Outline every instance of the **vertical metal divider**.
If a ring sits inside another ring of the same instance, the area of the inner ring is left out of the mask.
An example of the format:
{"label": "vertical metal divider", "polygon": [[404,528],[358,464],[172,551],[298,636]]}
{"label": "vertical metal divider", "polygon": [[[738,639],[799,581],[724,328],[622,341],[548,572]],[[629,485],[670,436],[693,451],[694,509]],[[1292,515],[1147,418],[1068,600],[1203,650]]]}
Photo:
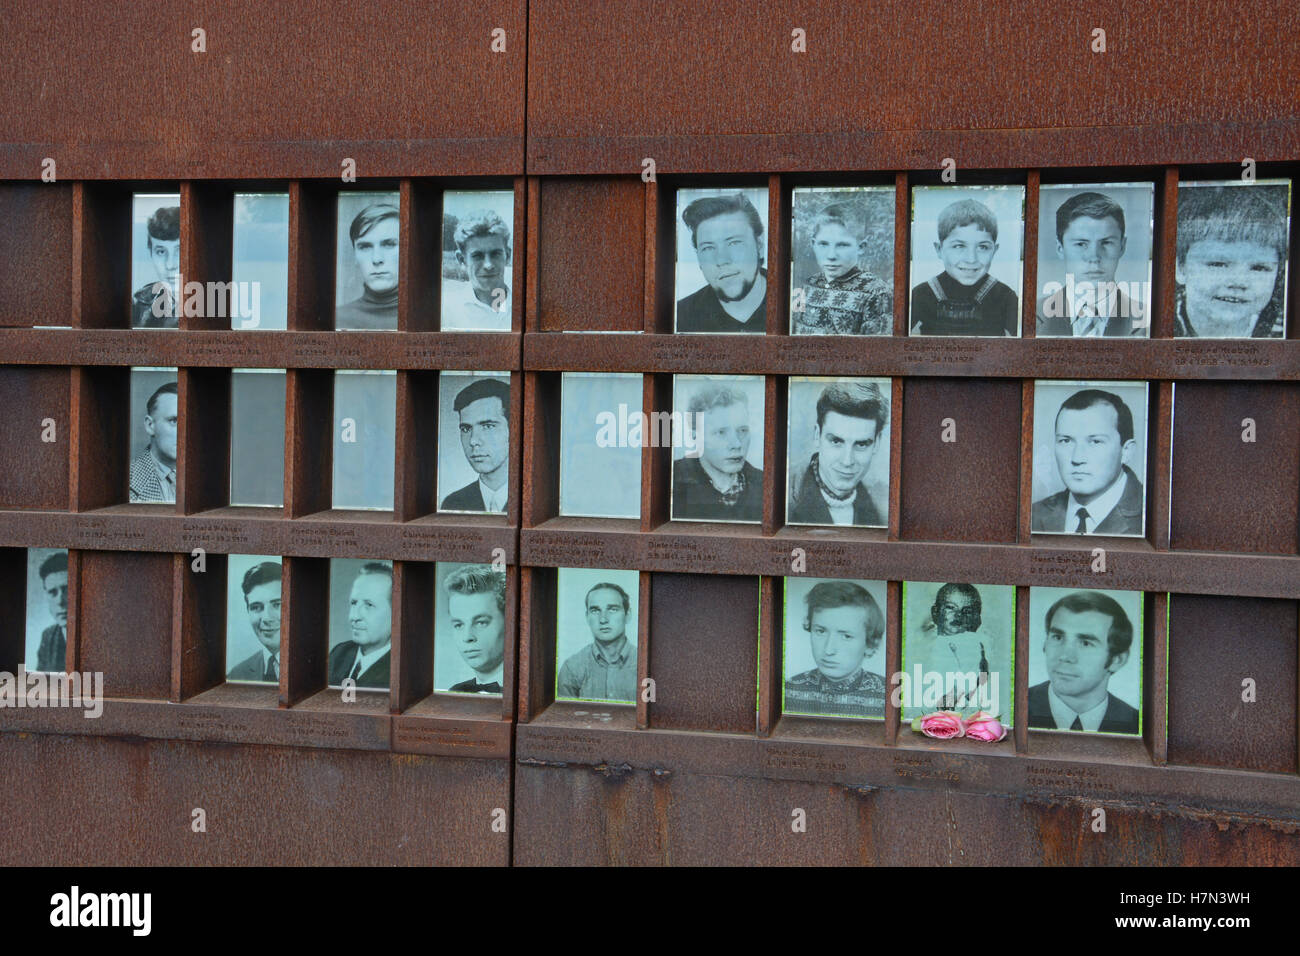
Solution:
{"label": "vertical metal divider", "polygon": [[902,582],[889,579],[886,583],[886,625],[884,639],[886,643],[886,696],[884,712],[884,744],[888,747],[896,747],[902,727],[901,708],[895,707],[893,702],[895,686],[892,676],[902,672]]}
{"label": "vertical metal divider", "polygon": [[1015,586],[1014,593],[1016,614],[1014,639],[1015,649],[1013,671],[1013,736],[1016,754],[1021,755],[1029,753],[1028,728],[1028,655],[1032,622],[1030,618],[1030,588],[1026,586]]}
{"label": "vertical metal divider", "polygon": [[1148,593],[1144,598],[1144,611],[1149,607],[1151,611],[1151,620],[1146,622],[1144,613],[1142,677],[1143,738],[1153,763],[1160,767],[1168,764],[1168,652],[1169,648],[1168,617],[1170,596],[1166,591]]}

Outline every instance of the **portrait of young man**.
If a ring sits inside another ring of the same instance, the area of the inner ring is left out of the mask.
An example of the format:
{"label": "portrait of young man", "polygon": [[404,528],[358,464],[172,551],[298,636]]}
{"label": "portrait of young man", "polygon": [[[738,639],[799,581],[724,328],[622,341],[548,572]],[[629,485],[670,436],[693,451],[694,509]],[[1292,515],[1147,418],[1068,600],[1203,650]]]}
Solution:
{"label": "portrait of young man", "polygon": [[[282,567],[279,561],[260,561],[248,567],[237,580],[249,630],[260,646],[255,652],[228,669],[227,681],[253,682],[278,684],[280,672],[280,655]],[[238,623],[234,618],[228,621],[228,647],[233,646],[230,637]],[[237,561],[238,556],[231,555],[228,561],[232,572],[242,563]],[[230,584],[234,586],[236,577],[231,573]]]}
{"label": "portrait of young man", "polygon": [[475,477],[465,485],[445,495],[439,507],[439,511],[505,513],[508,502],[508,481],[510,386],[506,380],[488,377],[454,376],[443,373],[443,385],[457,389],[451,404],[459,444],[444,440],[439,444],[439,492],[447,485],[444,479],[453,474],[464,475],[466,463]]}
{"label": "portrait of young man", "polygon": [[1014,607],[1014,587],[961,582],[933,583],[906,582],[904,586],[905,628],[902,671],[906,674],[903,715],[906,720],[938,710],[953,710],[968,716],[980,709],[996,715],[1003,724],[1010,727],[1013,689]]}
{"label": "portrait of young man", "polygon": [[[871,718],[883,718],[888,686],[878,668],[883,669],[882,643],[886,619],[881,607],[885,582],[860,582],[837,580],[786,578],[783,712],[788,714]],[[805,634],[813,666],[792,674],[791,670],[808,659],[798,652]],[[869,592],[868,587],[875,588],[881,600]]]}
{"label": "portrait of young man", "polygon": [[178,328],[177,302],[181,296],[179,195],[152,195],[138,194],[133,197],[134,216],[137,226],[132,235],[139,234],[139,221],[144,220],[143,241],[137,244],[148,257],[148,267],[143,266],[138,259],[133,259],[132,274],[134,292],[131,305],[131,325],[135,328]]}
{"label": "portrait of young man", "polygon": [[[66,550],[28,549],[28,574],[29,588],[24,665],[29,672],[61,673],[65,671],[66,659],[68,607],[68,556]],[[30,592],[39,587],[39,598]]]}
{"label": "portrait of young man", "polygon": [[1035,386],[1034,499],[1031,512],[1031,530],[1036,533],[1059,533],[1140,537],[1144,534],[1145,491],[1138,474],[1145,474],[1146,383],[1096,383],[1106,387],[1078,387],[1089,383],[1040,383]]}
{"label": "portrait of young man", "polygon": [[750,461],[750,454],[762,455],[763,378],[754,376],[677,376],[674,380],[674,412],[685,412],[683,430],[687,446],[675,448],[672,474],[671,509],[673,520],[714,521],[757,523],[761,521],[763,470]]}
{"label": "portrait of young man", "polygon": [[[451,642],[463,663],[462,671],[467,668],[471,676],[446,686],[436,680],[435,690],[455,693],[499,695],[503,693],[505,639],[506,574],[487,565],[464,564],[453,568],[442,580],[442,589],[446,598],[445,613],[440,619],[436,632],[440,643]],[[435,661],[435,674],[440,670]],[[439,571],[448,566],[439,565]]]}
{"label": "portrait of young man", "polygon": [[1286,287],[1289,241],[1290,179],[1252,182],[1188,182],[1179,184],[1175,271],[1176,291],[1175,336],[1213,338],[1284,338],[1286,326]]}
{"label": "portrait of young man", "polygon": [[678,189],[678,211],[683,228],[678,228],[677,251],[677,293],[675,331],[683,333],[736,333],[765,334],[767,277],[765,266],[767,189],[704,190]]}
{"label": "portrait of young man", "polygon": [[[635,631],[636,615],[631,595],[636,593],[638,572],[609,572],[591,569],[560,569],[557,586],[559,600],[569,606],[570,615],[557,615],[557,634],[564,634],[564,639],[557,638],[557,656],[563,660],[557,672],[556,698],[635,704],[637,687],[637,645],[628,634],[629,626]],[[577,618],[576,604],[580,603],[585,625],[578,634],[573,618]],[[622,578],[622,583],[604,578]],[[578,650],[570,649],[585,640]]]}
{"label": "portrait of young man", "polygon": [[889,420],[890,380],[803,378],[792,377],[789,383],[788,488],[787,524],[881,527],[887,524],[889,443],[885,430]]}
{"label": "portrait of young man", "polygon": [[[1041,642],[1031,641],[1028,701],[1030,727],[1036,729],[1135,735],[1140,731],[1141,670],[1140,659],[1142,593],[1031,588],[1031,613],[1042,626]],[[1121,683],[1130,703],[1114,692]],[[1121,605],[1119,598],[1130,604],[1131,613]]]}
{"label": "portrait of young man", "polygon": [[[399,196],[395,193],[341,193],[338,198],[339,268],[336,289],[335,328],[339,330],[396,330],[398,319],[400,228]],[[354,211],[359,202],[365,205],[358,211]],[[359,283],[360,295],[355,293]]]}
{"label": "portrait of young man", "polygon": [[452,250],[451,263],[444,262],[441,307],[441,329],[449,330],[509,331],[511,327],[512,279],[512,253],[511,234],[514,198],[513,191],[446,191],[443,198],[444,236],[450,235]]}
{"label": "portrait of young man", "polygon": [[[130,502],[176,502],[178,439],[178,393],[176,381],[170,381],[159,386],[149,395],[141,421],[144,435],[147,441],[145,448],[133,457],[129,465],[128,488]],[[133,369],[133,379],[137,373]]]}
{"label": "portrait of young man", "polygon": [[1040,189],[1039,261],[1036,333],[1037,337],[1149,337],[1149,315],[1152,233],[1153,183],[1131,183],[1089,187],[1046,185]]}
{"label": "portrait of young man", "polygon": [[[390,563],[377,561],[363,562],[335,559],[331,563],[331,595],[336,608],[331,615],[337,625],[340,618],[346,621],[346,638],[335,643],[328,654],[328,674],[330,687],[342,686],[344,680],[351,679],[358,689],[389,689],[392,630],[392,596],[393,572]],[[359,564],[346,593],[336,586],[335,575],[340,572],[339,584],[343,584],[350,568]]]}

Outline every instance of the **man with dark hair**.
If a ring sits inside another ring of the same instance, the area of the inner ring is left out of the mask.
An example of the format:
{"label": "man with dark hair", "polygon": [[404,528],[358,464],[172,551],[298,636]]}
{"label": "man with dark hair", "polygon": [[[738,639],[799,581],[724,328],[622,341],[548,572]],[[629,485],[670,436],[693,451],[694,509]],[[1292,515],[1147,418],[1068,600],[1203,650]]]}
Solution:
{"label": "man with dark hair", "polygon": [[227,680],[272,683],[278,683],[280,671],[281,596],[282,583],[280,562],[266,561],[250,567],[244,574],[241,585],[251,629],[262,647],[229,671]]}
{"label": "man with dark hair", "polygon": [[136,328],[178,328],[176,303],[181,293],[179,277],[180,261],[180,240],[179,205],[157,208],[147,222],[147,247],[156,278],[135,292],[132,301],[132,326]]}
{"label": "man with dark hair", "polygon": [[469,214],[457,224],[454,235],[456,261],[466,271],[468,282],[444,283],[444,299],[442,305],[441,329],[509,330],[511,323],[510,269],[512,258],[510,226],[494,211],[483,209]]}
{"label": "man with dark hair", "polygon": [[912,335],[1015,336],[1019,334],[1019,300],[1017,292],[990,274],[991,263],[999,248],[997,219],[985,204],[972,198],[952,202],[940,212],[937,221],[938,241],[934,243],[935,252],[944,267],[943,271],[912,289],[910,319]]}
{"label": "man with dark hair", "polygon": [[1058,473],[1066,489],[1032,504],[1030,529],[1034,532],[1141,536],[1144,532],[1144,488],[1129,465],[1137,451],[1132,413],[1119,395],[1092,387],[1075,393],[1062,404],[1056,416],[1054,449]]}
{"label": "man with dark hair", "polygon": [[682,219],[689,228],[705,286],[679,300],[676,305],[676,332],[765,334],[766,273],[764,269],[763,225],[758,211],[742,192],[721,196],[709,196],[694,200],[682,211]]}
{"label": "man with dark hair", "polygon": [[452,634],[463,660],[474,672],[474,676],[451,686],[447,690],[458,693],[502,694],[505,645],[506,578],[504,572],[495,570],[488,565],[463,565],[444,580],[443,587],[448,596],[448,614]]}
{"label": "man with dark hair", "polygon": [[471,467],[479,476],[476,480],[446,496],[438,510],[464,512],[505,512],[508,501],[508,470],[510,387],[507,382],[493,378],[477,378],[456,395],[452,408],[459,414],[459,432],[462,449]]}
{"label": "man with dark hair", "polygon": [[175,502],[178,431],[178,392],[176,382],[167,382],[154,391],[147,402],[144,426],[150,440],[147,448],[131,461],[129,471],[129,502]]}
{"label": "man with dark hair", "polygon": [[817,401],[814,440],[816,448],[801,476],[791,483],[787,521],[793,524],[875,527],[885,525],[863,480],[875,455],[880,434],[888,419],[888,405],[875,382],[835,381],[826,386]]}
{"label": "man with dark hair", "polygon": [[1055,336],[1126,336],[1143,334],[1149,326],[1140,303],[1134,301],[1114,283],[1119,262],[1126,250],[1125,219],[1122,207],[1103,193],[1088,191],[1073,195],[1060,206],[1056,214],[1057,256],[1064,262],[1065,284],[1039,301],[1036,335],[1040,337]]}
{"label": "man with dark hair", "polygon": [[29,670],[55,673],[64,672],[66,665],[66,636],[68,601],[68,557],[66,551],[60,550],[51,554],[42,561],[38,571],[47,602],[47,607],[54,622],[42,632],[34,666]]}
{"label": "man with dark hair", "polygon": [[351,679],[357,688],[388,689],[390,676],[393,570],[387,562],[368,562],[362,566],[351,587],[348,617],[352,639],[338,643],[328,654],[329,686],[340,686],[345,679]]}
{"label": "man with dark hair", "polygon": [[397,330],[399,263],[399,232],[400,214],[398,206],[388,202],[377,202],[367,206],[354,218],[349,230],[353,253],[363,284],[363,294],[352,302],[337,306],[335,312],[335,328],[341,330]]}
{"label": "man with dark hair", "polygon": [[1046,613],[1043,650],[1049,679],[1031,687],[1028,694],[1030,728],[1124,734],[1138,734],[1140,712],[1108,691],[1108,680],[1128,662],[1134,627],[1121,606],[1109,595],[1094,591],[1076,591],[1057,600]]}
{"label": "man with dark hair", "polygon": [[637,675],[637,648],[626,636],[626,624],[631,601],[625,590],[617,584],[602,582],[592,587],[585,597],[586,621],[592,635],[592,642],[566,659],[560,669],[557,680],[557,697],[632,703],[635,699]]}
{"label": "man with dark hair", "polygon": [[747,457],[751,438],[747,397],[742,390],[714,381],[695,392],[689,402],[687,420],[694,446],[701,449],[699,457],[683,457],[673,463],[672,514],[673,519],[761,522],[763,472],[749,463]]}
{"label": "man with dark hair", "polygon": [[806,611],[802,627],[808,632],[812,654],[816,667],[785,680],[783,709],[788,713],[883,718],[886,684],[881,675],[865,670],[864,660],[878,651],[884,632],[884,615],[874,598],[858,584],[850,581],[822,581],[813,586],[805,597]]}

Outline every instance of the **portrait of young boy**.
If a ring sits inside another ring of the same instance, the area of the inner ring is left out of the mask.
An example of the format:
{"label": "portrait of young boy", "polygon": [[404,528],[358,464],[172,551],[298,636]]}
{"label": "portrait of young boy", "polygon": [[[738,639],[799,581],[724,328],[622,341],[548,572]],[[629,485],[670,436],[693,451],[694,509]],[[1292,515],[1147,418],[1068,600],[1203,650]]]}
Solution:
{"label": "portrait of young boy", "polygon": [[791,334],[888,335],[893,332],[893,269],[894,191],[892,187],[852,187],[837,189],[795,188],[792,201]]}
{"label": "portrait of young boy", "polygon": [[[913,243],[911,309],[908,323],[912,335],[981,336],[1018,336],[1020,327],[1020,298],[1023,228],[1023,186],[991,186],[978,188],[918,187],[913,191]],[[1009,228],[999,230],[999,219]]]}

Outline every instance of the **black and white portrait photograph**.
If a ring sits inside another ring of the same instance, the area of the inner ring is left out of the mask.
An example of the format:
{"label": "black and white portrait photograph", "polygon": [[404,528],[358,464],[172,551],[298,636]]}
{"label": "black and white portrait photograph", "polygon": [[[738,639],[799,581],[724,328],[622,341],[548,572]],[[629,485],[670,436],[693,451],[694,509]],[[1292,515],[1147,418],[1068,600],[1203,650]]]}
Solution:
{"label": "black and white portrait photograph", "polygon": [[796,376],[789,378],[788,423],[787,524],[865,527],[885,527],[888,522],[890,445],[888,431],[892,389],[890,378],[835,378]]}
{"label": "black and white portrait photograph", "polygon": [[768,195],[766,187],[677,190],[675,293],[675,331],[681,333],[736,333],[765,334],[766,330]]}
{"label": "black and white portrait photograph", "polygon": [[135,328],[178,328],[178,304],[181,295],[180,250],[180,194],[135,193],[132,202],[131,263],[131,325]]}
{"label": "black and white portrait photograph", "polygon": [[911,335],[974,336],[1020,336],[1020,300],[1023,272],[1025,187],[1018,185],[987,185],[983,186],[918,186],[912,189],[912,216],[911,297],[908,323]]}
{"label": "black and white portrait photograph", "polygon": [[506,576],[504,571],[485,564],[439,562],[436,566],[436,604],[434,666],[434,689],[438,692],[465,694],[500,695],[504,693],[504,664],[506,633]]}
{"label": "black and white portrait photograph", "polygon": [[235,193],[234,198],[232,245],[232,277],[241,308],[231,310],[231,329],[287,329],[288,252],[289,228],[289,196],[287,192]]}
{"label": "black and white portrait photograph", "polygon": [[1039,195],[1036,337],[1149,337],[1153,235],[1154,186],[1151,182],[1078,185],[1041,185]]}
{"label": "black and white portrait photograph", "polygon": [[1038,381],[1034,387],[1034,435],[1031,526],[1033,533],[1082,534],[1141,537],[1145,535],[1145,490],[1142,482],[1146,474],[1148,391],[1146,382],[1082,382]]}
{"label": "black and white portrait photograph", "polygon": [[393,608],[392,603],[393,572],[391,562],[360,559],[330,559],[330,625],[328,663],[329,687],[341,687],[345,680],[352,680],[357,689],[389,690]]}
{"label": "black and white portrait photograph", "polygon": [[1287,269],[1289,247],[1291,179],[1269,179],[1256,181],[1182,182],[1178,188],[1175,279],[1176,283],[1175,335],[1182,337],[1227,338],[1285,338]]}
{"label": "black and white portrait photograph", "polygon": [[640,518],[642,446],[660,438],[649,434],[654,424],[642,421],[643,375],[633,373],[564,372],[561,383],[559,490],[559,515],[568,516],[623,518]]}
{"label": "black and white portrait photograph", "polygon": [[332,478],[332,507],[337,509],[390,510],[394,507],[396,404],[396,372],[389,370],[336,370],[334,374],[334,420]]}
{"label": "black and white portrait photograph", "polygon": [[998,717],[1003,726],[1011,726],[1014,675],[1015,615],[1014,586],[958,582],[905,582],[901,689],[904,720],[941,710],[955,711],[967,717],[980,710]]}
{"label": "black and white portrait photograph", "polygon": [[762,376],[706,375],[674,375],[673,391],[674,435],[671,498],[672,520],[760,523],[762,519],[763,474],[764,380]]}
{"label": "black and white portrait photograph", "polygon": [[443,254],[441,274],[441,330],[510,331],[512,311],[514,192],[507,190],[449,190],[443,193]]}
{"label": "black and white portrait photograph", "polygon": [[397,330],[398,322],[400,210],[398,192],[348,191],[339,193],[337,201],[337,251],[335,303],[335,328],[339,330]]}
{"label": "black and white portrait photograph", "polygon": [[1028,726],[1032,729],[1109,734],[1138,735],[1141,731],[1143,593],[1138,591],[1102,590],[1034,587],[1030,589],[1030,634],[1028,668]]}
{"label": "black and white portrait photograph", "polygon": [[179,421],[177,375],[176,368],[138,367],[130,370],[130,459],[128,481],[128,501],[133,502],[172,503],[176,502],[177,464]]}
{"label": "black and white portrait photograph", "polygon": [[27,552],[25,645],[23,661],[25,669],[30,672],[60,673],[65,671],[69,601],[68,592],[68,554],[66,549],[28,548]]}
{"label": "black and white portrait photograph", "polygon": [[886,582],[880,581],[857,581],[796,577],[785,577],[784,612],[783,713],[800,715],[883,719],[888,687],[885,677]]}
{"label": "black and white portrait photograph", "polygon": [[226,657],[227,680],[233,682],[278,684],[280,672],[282,601],[282,565],[279,556],[231,554],[227,560]]}
{"label": "black and white portrait photograph", "polygon": [[283,507],[286,393],[286,375],[283,369],[232,369],[231,384],[230,504],[241,506]]}
{"label": "black and white portrait photograph", "polygon": [[510,381],[508,372],[444,372],[439,375],[438,488],[439,511],[465,513],[505,513],[508,502],[510,426]]}
{"label": "black and white portrait photograph", "polygon": [[891,335],[893,331],[895,189],[891,186],[794,188],[792,198],[790,334]]}
{"label": "black and white portrait photograph", "polygon": [[638,655],[637,639],[639,571],[559,567],[557,575],[556,650],[556,700],[577,700],[627,704],[636,703]]}

